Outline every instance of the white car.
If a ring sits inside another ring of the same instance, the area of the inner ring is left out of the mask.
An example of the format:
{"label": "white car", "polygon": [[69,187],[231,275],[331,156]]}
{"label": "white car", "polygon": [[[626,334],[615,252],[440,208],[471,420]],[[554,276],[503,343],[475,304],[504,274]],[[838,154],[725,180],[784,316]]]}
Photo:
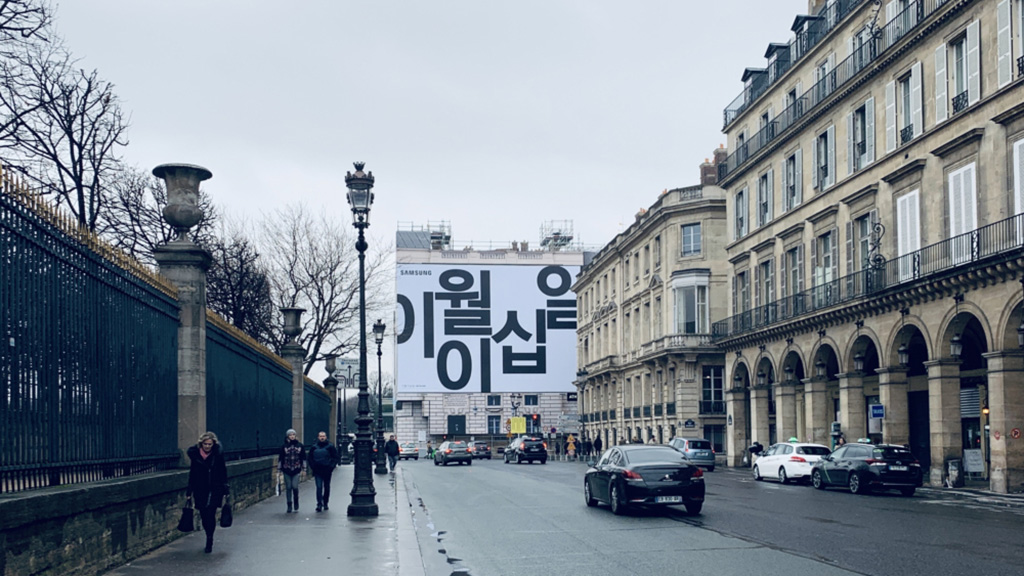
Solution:
{"label": "white car", "polygon": [[784,484],[792,480],[810,478],[812,466],[822,457],[831,453],[830,449],[824,445],[809,443],[777,443],[768,448],[755,462],[752,473],[755,480],[760,480],[768,478],[778,480]]}

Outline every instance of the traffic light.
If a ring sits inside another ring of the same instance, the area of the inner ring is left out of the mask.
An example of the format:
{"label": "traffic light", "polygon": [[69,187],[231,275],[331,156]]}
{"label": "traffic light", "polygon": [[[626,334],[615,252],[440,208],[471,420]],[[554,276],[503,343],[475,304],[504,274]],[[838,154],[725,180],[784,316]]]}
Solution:
{"label": "traffic light", "polygon": [[532,418],[535,422],[538,418],[538,414],[533,414],[532,417]]}

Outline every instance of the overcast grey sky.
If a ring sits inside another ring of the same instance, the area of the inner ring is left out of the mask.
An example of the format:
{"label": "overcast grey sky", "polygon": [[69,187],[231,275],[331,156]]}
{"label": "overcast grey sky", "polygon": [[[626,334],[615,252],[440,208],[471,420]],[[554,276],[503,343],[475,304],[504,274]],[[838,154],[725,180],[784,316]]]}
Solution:
{"label": "overcast grey sky", "polygon": [[167,161],[205,165],[215,176],[204,187],[226,214],[251,217],[297,201],[351,220],[344,196],[344,175],[354,160],[364,160],[377,178],[371,233],[391,241],[398,223],[449,220],[456,243],[525,240],[536,244],[543,221],[573,220],[577,240],[593,246],[607,243],[664,189],[698,183],[698,165],[722,142],[722,110],[740,91],[744,67],[763,67],[768,42],[790,40],[793,18],[807,9],[807,0],[665,0],[369,1],[315,0],[286,2],[263,0],[62,0],[57,8],[57,28],[81,63],[114,84],[132,123],[125,160],[146,169]]}

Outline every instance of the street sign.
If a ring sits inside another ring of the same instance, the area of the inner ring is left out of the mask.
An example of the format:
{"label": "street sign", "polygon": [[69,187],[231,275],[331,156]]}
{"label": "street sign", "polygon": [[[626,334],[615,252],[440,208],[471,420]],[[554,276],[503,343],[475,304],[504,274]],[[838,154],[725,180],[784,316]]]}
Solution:
{"label": "street sign", "polygon": [[574,402],[578,401],[578,393],[576,392],[570,392],[566,393],[566,401],[570,402]]}
{"label": "street sign", "polygon": [[691,419],[689,419],[684,422],[684,428],[690,429],[695,428],[696,428],[696,422]]}
{"label": "street sign", "polygon": [[507,433],[511,431],[511,419],[506,419],[505,423],[504,424],[504,429]]}
{"label": "street sign", "polygon": [[521,416],[519,417],[514,417],[510,418],[511,433],[518,434],[526,434],[526,418]]}
{"label": "street sign", "polygon": [[880,404],[870,404],[870,417],[880,419],[885,417],[885,412],[884,405]]}

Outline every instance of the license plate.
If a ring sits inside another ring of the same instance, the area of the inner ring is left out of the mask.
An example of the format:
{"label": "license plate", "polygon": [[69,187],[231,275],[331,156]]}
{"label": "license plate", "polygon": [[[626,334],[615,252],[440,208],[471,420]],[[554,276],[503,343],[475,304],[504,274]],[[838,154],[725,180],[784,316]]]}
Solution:
{"label": "license plate", "polygon": [[682,496],[660,496],[655,498],[655,503],[678,503],[682,502]]}
{"label": "license plate", "polygon": [[908,466],[898,465],[892,465],[888,468],[893,471],[904,471],[904,472],[908,470]]}

